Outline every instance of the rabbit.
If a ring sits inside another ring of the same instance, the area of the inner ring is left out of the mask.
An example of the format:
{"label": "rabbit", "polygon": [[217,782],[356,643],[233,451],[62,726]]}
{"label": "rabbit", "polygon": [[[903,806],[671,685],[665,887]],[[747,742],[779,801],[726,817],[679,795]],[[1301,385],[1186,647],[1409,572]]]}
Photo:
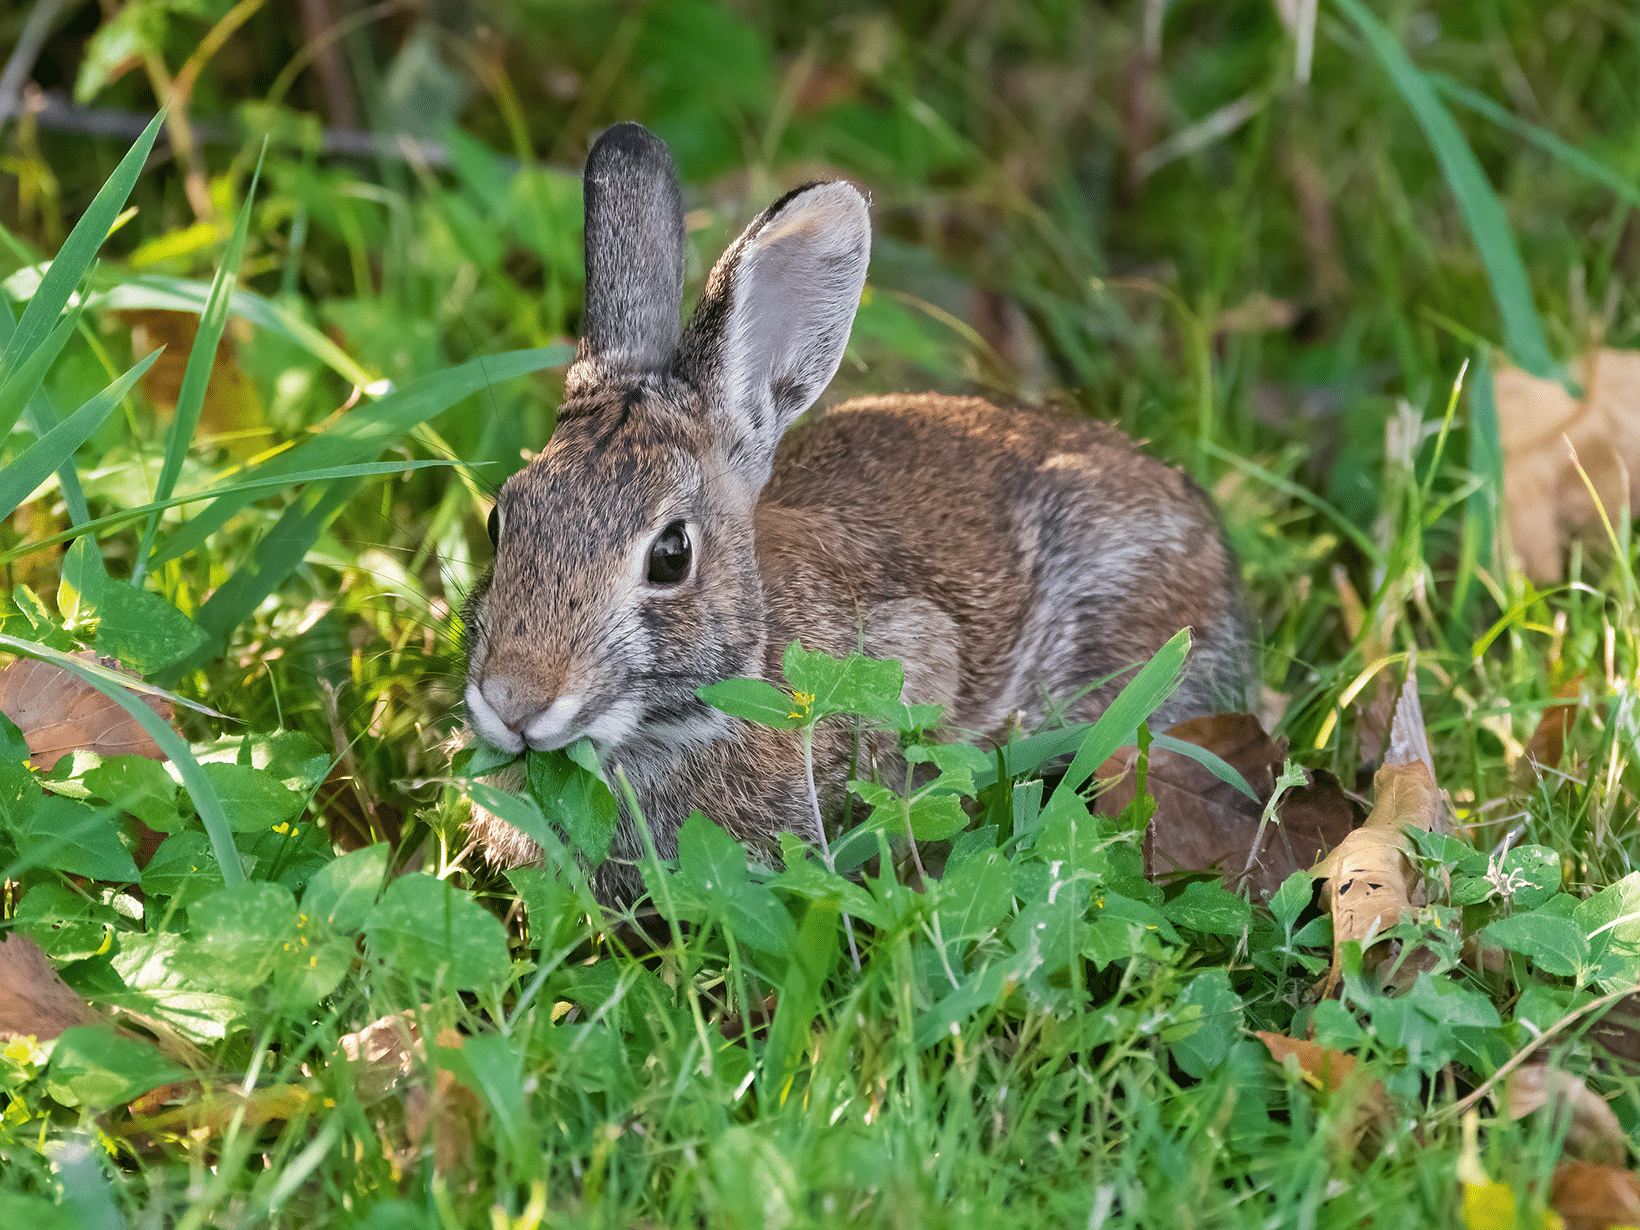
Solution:
{"label": "rabbit", "polygon": [[[1196,638],[1183,682],[1151,724],[1156,729],[1245,700],[1250,649],[1237,568],[1209,499],[1183,472],[1145,455],[1116,428],[1035,409],[927,393],[857,398],[789,431],[825,390],[841,361],[865,282],[871,239],[866,199],[848,182],[811,182],[784,195],[754,220],[715,265],[687,328],[680,328],[686,238],[679,189],[667,146],[638,124],[618,124],[594,144],[584,169],[586,294],[583,328],[551,442],[501,488],[489,521],[495,561],[466,604],[468,724],[485,741],[505,751],[561,748],[588,737],[606,770],[622,767],[661,858],[676,858],[679,827],[697,807],[768,861],[783,830],[820,842],[799,733],[735,720],[697,699],[699,687],[741,675],[779,681],[781,655],[791,641],[838,656],[859,652],[904,663],[904,701],[942,705],[951,731],[997,735],[1044,719],[1051,698],[1071,698],[1070,719],[1096,719],[1128,676],[1089,690],[1087,685],[1144,660],[1186,625]],[[895,762],[895,736],[866,734],[857,750],[853,723],[829,720],[816,730],[812,765],[822,813],[839,812],[849,778]],[[616,904],[641,894],[642,833],[625,811],[594,889]],[[541,857],[533,841],[482,811],[472,827],[489,860],[503,868]]]}

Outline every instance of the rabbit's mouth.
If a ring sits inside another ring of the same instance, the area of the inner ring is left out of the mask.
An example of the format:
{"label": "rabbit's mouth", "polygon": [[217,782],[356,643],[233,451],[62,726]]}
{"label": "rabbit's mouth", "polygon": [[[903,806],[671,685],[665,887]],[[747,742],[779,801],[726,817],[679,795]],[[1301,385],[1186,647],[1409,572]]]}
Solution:
{"label": "rabbit's mouth", "polygon": [[470,724],[486,742],[505,751],[517,753],[528,748],[541,751],[558,749],[568,745],[585,733],[580,722],[583,706],[582,698],[574,695],[560,695],[544,706],[520,703],[519,691],[509,686],[507,681],[491,677],[482,683],[469,682],[465,696]]}

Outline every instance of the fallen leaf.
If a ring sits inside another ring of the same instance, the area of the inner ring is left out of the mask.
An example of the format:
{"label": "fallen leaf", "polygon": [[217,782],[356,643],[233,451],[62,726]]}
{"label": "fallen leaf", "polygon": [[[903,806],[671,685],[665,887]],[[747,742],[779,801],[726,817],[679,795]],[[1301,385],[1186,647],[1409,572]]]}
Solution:
{"label": "fallen leaf", "polygon": [[1387,1089],[1380,1081],[1355,1076],[1356,1060],[1348,1054],[1313,1042],[1265,1031],[1252,1031],[1266,1046],[1275,1060],[1285,1067],[1289,1058],[1293,1059],[1301,1075],[1314,1090],[1345,1097],[1345,1112],[1339,1120],[1343,1126],[1340,1141],[1353,1151],[1370,1131],[1375,1137],[1383,1135],[1393,1121],[1394,1109]]}
{"label": "fallen leaf", "polygon": [[0,942],[0,1040],[31,1036],[39,1040],[55,1039],[66,1029],[74,1026],[104,1023],[102,1017],[61,979],[51,961],[32,939],[14,932]]}
{"label": "fallen leaf", "polygon": [[1576,718],[1583,681],[1581,674],[1561,686],[1555,693],[1557,701],[1545,709],[1536,728],[1525,746],[1523,759],[1534,775],[1540,775],[1543,770],[1557,768],[1563,759],[1566,739]]}
{"label": "fallen leaf", "polygon": [[1513,548],[1526,575],[1541,583],[1560,580],[1563,548],[1572,538],[1592,536],[1604,544],[1605,534],[1597,508],[1566,446],[1568,439],[1610,519],[1640,514],[1640,489],[1629,484],[1627,475],[1640,474],[1640,352],[1600,349],[1569,365],[1569,374],[1582,385],[1584,397],[1575,400],[1559,382],[1536,377],[1501,363],[1494,377],[1494,396],[1504,457],[1503,498]]}
{"label": "fallen leaf", "polygon": [[[65,668],[34,659],[22,658],[0,672],[0,709],[22,732],[31,752],[30,764],[49,771],[62,757],[82,748],[104,757],[129,754],[164,760],[164,753],[135,719],[121,706]],[[170,702],[148,694],[135,693],[167,723],[174,717]],[[73,656],[118,670],[118,661],[86,651]],[[120,671],[136,680],[141,678],[132,672]]]}
{"label": "fallen leaf", "polygon": [[1589,1032],[1589,1037],[1612,1053],[1640,1064],[1640,992],[1626,996],[1613,1005]]}
{"label": "fallen leaf", "polygon": [[203,1133],[220,1136],[237,1121],[242,1127],[255,1127],[274,1120],[292,1120],[309,1108],[311,1094],[300,1085],[284,1084],[255,1089],[248,1094],[235,1086],[220,1086],[195,1082],[182,1082],[158,1087],[129,1103],[130,1121],[116,1120],[109,1123],[109,1131],[125,1136],[167,1133]]}
{"label": "fallen leaf", "polygon": [[[1149,756],[1146,787],[1158,803],[1144,842],[1147,875],[1220,869],[1235,884],[1243,877],[1264,808],[1187,755],[1152,746]],[[1258,862],[1246,879],[1266,898],[1294,871],[1308,867],[1347,835],[1356,819],[1352,806],[1332,776],[1318,773],[1311,786],[1287,792],[1279,807],[1279,823],[1268,826]],[[1165,733],[1213,752],[1240,772],[1261,799],[1268,799],[1284,760],[1284,747],[1266,734],[1258,718],[1250,714],[1221,714],[1189,720]],[[1096,797],[1093,808],[1102,814],[1117,815],[1137,794],[1136,747],[1121,749],[1099,769],[1100,779],[1116,782]]]}
{"label": "fallen leaf", "polygon": [[[209,435],[225,436],[231,453],[248,456],[263,447],[268,430],[257,388],[236,362],[236,347],[232,327],[220,338],[200,414],[200,429]],[[120,313],[131,324],[133,358],[141,358],[163,345],[165,350],[140,379],[140,386],[166,422],[174,413],[199,324],[199,316],[193,312],[138,309]]]}
{"label": "fallen leaf", "polygon": [[1565,1150],[1580,1160],[1604,1166],[1620,1166],[1627,1160],[1628,1148],[1626,1135],[1609,1104],[1576,1076],[1543,1064],[1531,1064],[1519,1068],[1508,1076],[1503,1105],[1510,1120],[1517,1120],[1544,1110],[1552,1123],[1566,1126]]}
{"label": "fallen leaf", "polygon": [[1564,1220],[1565,1230],[1606,1230],[1610,1227],[1640,1227],[1640,1180],[1632,1171],[1584,1162],[1562,1162],[1555,1170],[1552,1183],[1550,1205]]}
{"label": "fallen leaf", "polygon": [[[413,1144],[422,1145],[430,1142],[433,1148],[435,1174],[447,1176],[457,1169],[471,1165],[474,1138],[485,1116],[483,1105],[475,1094],[457,1081],[454,1073],[442,1068],[436,1072],[432,1087],[422,1084],[412,1085],[405,1098],[405,1121],[408,1137]],[[455,1029],[445,1028],[437,1035],[436,1046],[458,1050],[462,1044],[462,1036]]]}
{"label": "fallen leaf", "polygon": [[351,1067],[351,1077],[355,1091],[362,1105],[369,1106],[396,1090],[410,1075],[424,1055],[417,1019],[410,1009],[399,1013],[379,1018],[359,1030],[340,1037],[334,1056],[344,1056]]}
{"label": "fallen leaf", "polygon": [[1410,663],[1383,764],[1374,778],[1374,807],[1363,826],[1351,833],[1313,869],[1317,877],[1327,880],[1326,901],[1333,918],[1334,956],[1323,993],[1332,994],[1340,977],[1342,947],[1350,941],[1363,942],[1395,925],[1421,903],[1413,899],[1418,880],[1406,853],[1406,827],[1437,829],[1441,819],[1441,804],[1429,757],[1427,737],[1417,700],[1415,672]]}
{"label": "fallen leaf", "polygon": [[1298,315],[1298,310],[1291,301],[1274,299],[1263,291],[1256,291],[1239,303],[1219,313],[1214,323],[1215,333],[1238,333],[1276,331],[1291,328]]}

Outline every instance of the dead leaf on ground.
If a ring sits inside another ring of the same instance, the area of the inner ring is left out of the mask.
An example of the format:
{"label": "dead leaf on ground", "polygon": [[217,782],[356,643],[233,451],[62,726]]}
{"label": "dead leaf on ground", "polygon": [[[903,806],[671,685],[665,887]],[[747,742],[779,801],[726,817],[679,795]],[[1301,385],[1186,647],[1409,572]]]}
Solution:
{"label": "dead leaf on ground", "polygon": [[1406,827],[1436,829],[1441,817],[1441,802],[1428,758],[1428,745],[1417,700],[1415,671],[1409,670],[1391,733],[1385,764],[1374,777],[1374,807],[1363,826],[1353,832],[1313,870],[1327,882],[1326,901],[1334,922],[1334,958],[1322,993],[1332,995],[1339,981],[1343,944],[1363,941],[1393,926],[1421,904],[1421,884],[1407,856]]}
{"label": "dead leaf on ground", "polygon": [[1319,1091],[1349,1098],[1348,1112],[1341,1117],[1342,1131],[1340,1142],[1353,1151],[1370,1131],[1377,1138],[1386,1133],[1394,1118],[1394,1108],[1387,1090],[1380,1080],[1355,1077],[1356,1060],[1348,1054],[1313,1042],[1265,1031],[1254,1031],[1254,1035],[1264,1043],[1275,1060],[1284,1066],[1291,1056],[1308,1085]]}
{"label": "dead leaf on ground", "polygon": [[[403,1089],[403,1140],[394,1141],[383,1123],[384,1148],[406,1166],[413,1160],[413,1153],[431,1141],[436,1171],[443,1176],[471,1161],[474,1138],[484,1118],[484,1104],[447,1069],[436,1069],[430,1089],[425,1080],[426,1051],[414,1012],[408,1010],[377,1020],[341,1039],[332,1060],[344,1056],[352,1065],[351,1074],[360,1102],[368,1107]],[[435,1046],[448,1049],[460,1049],[463,1035],[448,1027],[437,1034]]]}
{"label": "dead leaf on ground", "polygon": [[[30,764],[48,771],[65,755],[85,748],[104,757],[131,754],[164,760],[164,753],[136,720],[125,709],[67,669],[35,659],[22,658],[0,673],[0,711],[19,727],[31,751]],[[171,702],[149,694],[135,693],[167,723],[174,719]],[[117,660],[86,651],[73,656],[112,669],[120,669]],[[120,671],[140,681],[135,672]]]}
{"label": "dead leaf on ground", "polygon": [[[1365,666],[1379,662],[1390,656],[1396,606],[1393,602],[1380,602],[1371,625],[1366,607],[1342,566],[1336,564],[1332,571],[1333,584],[1340,603],[1340,613],[1352,645],[1358,645]],[[1361,762],[1369,767],[1382,761],[1394,715],[1397,691],[1387,669],[1378,671],[1355,699],[1356,717],[1355,733]]]}
{"label": "dead leaf on ground", "polygon": [[1574,399],[1557,381],[1540,379],[1501,362],[1494,378],[1494,395],[1504,456],[1503,497],[1513,547],[1526,574],[1539,583],[1561,579],[1563,546],[1574,536],[1606,541],[1600,516],[1565,444],[1570,442],[1611,520],[1640,514],[1640,489],[1626,479],[1640,473],[1640,352],[1600,349],[1567,366],[1570,374],[1583,388],[1583,399]]}
{"label": "dead leaf on ground", "polygon": [[236,1122],[243,1128],[254,1128],[273,1120],[292,1120],[309,1109],[311,1094],[301,1085],[283,1084],[254,1089],[248,1095],[236,1086],[191,1081],[160,1086],[128,1104],[130,1119],[111,1119],[106,1126],[111,1133],[140,1141],[162,1134],[221,1135]]}
{"label": "dead leaf on ground", "polygon": [[[1145,838],[1147,875],[1220,869],[1234,883],[1241,882],[1264,808],[1186,755],[1152,746],[1146,784],[1158,804]],[[1279,807],[1280,823],[1270,825],[1263,838],[1260,859],[1247,879],[1266,898],[1293,872],[1307,868],[1348,834],[1356,818],[1353,808],[1332,776],[1317,772],[1313,785],[1288,792]],[[1283,764],[1284,746],[1267,736],[1258,718],[1250,714],[1222,714],[1188,720],[1165,733],[1213,752],[1239,771],[1261,798],[1267,800]],[[1136,747],[1121,749],[1099,769],[1100,779],[1118,781],[1095,799],[1094,810],[1110,816],[1119,813],[1136,795]]]}
{"label": "dead leaf on ground", "polygon": [[[200,425],[208,435],[229,437],[229,450],[236,455],[251,455],[265,446],[268,432],[257,388],[237,363],[235,330],[244,326],[237,322],[220,339],[201,410]],[[155,309],[137,309],[120,313],[131,324],[133,357],[141,358],[163,345],[166,349],[139,380],[142,389],[167,421],[174,412],[200,321],[196,313]]]}
{"label": "dead leaf on ground", "polygon": [[1576,1076],[1543,1064],[1521,1066],[1507,1078],[1503,1105],[1510,1119],[1517,1120],[1542,1110],[1556,1126],[1566,1124],[1565,1150],[1579,1160],[1606,1166],[1621,1166],[1627,1161],[1628,1147],[1626,1135],[1609,1104]]}
{"label": "dead leaf on ground", "polygon": [[1590,1030],[1589,1037],[1617,1056],[1640,1064],[1640,993],[1633,993],[1619,1000]]}
{"label": "dead leaf on ground", "polygon": [[1560,1164],[1553,1175],[1550,1205],[1564,1220],[1564,1230],[1606,1230],[1610,1227],[1640,1226],[1640,1179],[1629,1170],[1583,1162],[1574,1161]]}
{"label": "dead leaf on ground", "polygon": [[1526,745],[1522,760],[1528,766],[1531,775],[1539,776],[1543,770],[1557,768],[1563,759],[1566,740],[1576,719],[1584,677],[1580,674],[1561,686],[1554,694],[1557,700],[1546,708]]}
{"label": "dead leaf on ground", "polygon": [[101,1015],[63,981],[49,959],[33,940],[23,935],[14,933],[0,941],[0,1041],[29,1036],[41,1041],[57,1038],[64,1030],[74,1026],[105,1023]]}

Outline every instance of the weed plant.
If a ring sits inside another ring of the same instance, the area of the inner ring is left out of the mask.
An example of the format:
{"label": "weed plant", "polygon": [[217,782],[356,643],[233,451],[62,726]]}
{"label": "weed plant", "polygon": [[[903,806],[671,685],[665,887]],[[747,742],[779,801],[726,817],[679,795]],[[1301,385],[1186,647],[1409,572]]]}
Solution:
{"label": "weed plant", "polygon": [[[303,40],[289,5],[235,6],[236,31],[134,144],[54,131],[28,108],[1,132],[0,495],[5,651],[61,665],[140,724],[170,764],[83,745],[41,768],[14,723],[0,720],[0,867],[7,927],[39,942],[69,987],[136,1030],[83,1026],[0,1050],[0,1223],[51,1226],[1453,1225],[1464,1202],[1462,1110],[1480,1112],[1477,1163],[1537,1225],[1568,1127],[1479,1097],[1525,1047],[1586,1079],[1634,1134],[1640,1091],[1601,1014],[1639,982],[1635,555],[1625,508],[1564,554],[1564,582],[1540,588],[1511,564],[1494,373],[1506,362],[1575,387],[1589,347],[1634,345],[1637,36],[1632,14],[1601,1],[1405,4],[1223,3],[854,7],[671,0],[627,7],[520,0],[442,19],[360,9],[329,40]],[[1257,610],[1270,721],[1295,763],[1367,790],[1372,697],[1414,657],[1437,770],[1471,838],[1427,838],[1415,852],[1430,904],[1408,928],[1434,965],[1389,996],[1346,949],[1340,999],[1316,1000],[1332,937],[1303,872],[1260,903],[1202,873],[1156,884],[1142,875],[1146,794],[1117,818],[1091,816],[1078,792],[1165,696],[1187,641],[1142,666],[1105,722],[1033,733],[1001,752],[934,741],[935,716],[897,704],[896,666],[788,653],[784,680],[724,685],[713,701],[753,721],[886,723],[928,778],[859,786],[871,809],[820,853],[789,846],[783,870],[759,867],[704,817],[685,828],[676,866],[646,865],[647,903],[612,916],[587,891],[622,787],[585,757],[532,757],[517,798],[487,786],[484,750],[452,756],[461,657],[453,613],[483,566],[488,494],[548,436],[581,297],[578,161],[592,132],[637,117],[669,140],[686,182],[693,287],[725,240],[782,186],[845,172],[872,189],[878,240],[849,355],[830,396],[918,386],[1045,398],[1120,424],[1215,491]],[[147,115],[228,9],[134,2],[70,17],[36,77]],[[338,159],[322,143],[321,42],[348,66],[361,125],[441,141]],[[545,868],[486,872],[461,830],[474,799],[524,828],[549,851]],[[1319,1094],[1249,1031],[1313,1037],[1355,1056],[1360,1085]],[[171,724],[84,649],[117,659],[177,705]],[[1566,716],[1558,761],[1534,772],[1527,753],[1547,713]],[[1399,1109],[1365,1130],[1359,1092],[1375,1080]],[[1483,933],[1500,959],[1478,962],[1461,941]]]}

